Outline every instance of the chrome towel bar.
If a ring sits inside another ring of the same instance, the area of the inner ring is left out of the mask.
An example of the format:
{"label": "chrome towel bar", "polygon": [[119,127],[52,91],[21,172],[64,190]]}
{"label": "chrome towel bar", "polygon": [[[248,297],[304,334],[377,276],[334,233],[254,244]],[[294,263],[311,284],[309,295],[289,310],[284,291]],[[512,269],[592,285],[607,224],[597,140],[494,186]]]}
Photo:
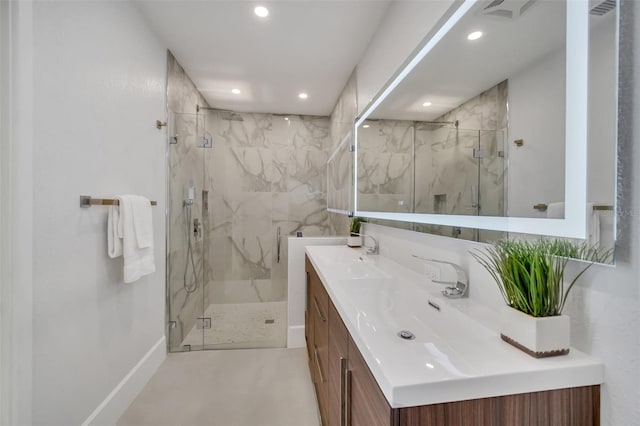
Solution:
{"label": "chrome towel bar", "polygon": [[[593,208],[594,211],[611,211],[613,210],[613,206],[609,205],[594,205]],[[536,204],[532,207],[535,209],[543,212],[547,210],[548,206],[547,204]]]}
{"label": "chrome towel bar", "polygon": [[[80,195],[80,208],[88,208],[93,205],[119,205],[118,200],[112,199],[103,199],[93,198],[90,196]],[[157,206],[157,201],[149,201],[152,206]]]}

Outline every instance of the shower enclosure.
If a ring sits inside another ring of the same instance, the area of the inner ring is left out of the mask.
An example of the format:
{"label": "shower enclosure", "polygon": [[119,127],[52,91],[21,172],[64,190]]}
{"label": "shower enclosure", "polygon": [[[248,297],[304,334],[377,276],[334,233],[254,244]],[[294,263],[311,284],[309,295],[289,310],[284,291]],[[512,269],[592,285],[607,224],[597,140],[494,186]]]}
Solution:
{"label": "shower enclosure", "polygon": [[240,348],[285,347],[286,341],[287,237],[301,231],[310,236],[327,234],[325,164],[329,132],[329,118],[239,113],[216,110],[200,106],[195,114],[170,113],[168,135],[169,189],[167,283],[167,302],[169,351]]}
{"label": "shower enclosure", "polygon": [[[463,129],[454,124],[444,125],[420,122],[415,125],[415,190],[414,213],[427,213],[490,216],[505,216],[507,190],[506,171],[506,129],[492,130]],[[432,225],[418,225],[431,233],[480,241],[486,241],[501,237],[499,232]]]}
{"label": "shower enclosure", "polygon": [[[358,162],[358,209],[371,211],[470,215],[501,216],[505,215],[506,195],[506,129],[494,130],[462,129],[457,122],[438,122],[391,120],[370,120],[359,129]],[[479,241],[485,241],[501,237],[500,233],[435,225],[405,224],[408,228],[418,231]]]}
{"label": "shower enclosure", "polygon": [[254,171],[264,164],[260,151],[226,146],[231,140],[219,139],[214,146],[214,128],[242,135],[244,128],[242,115],[201,109],[195,114],[173,114],[170,120],[170,147],[169,151],[170,183],[168,286],[169,344],[171,351],[223,348],[266,347],[283,347],[286,343],[286,299],[281,275],[282,268],[272,266],[272,243],[273,227],[270,193],[265,193],[267,182],[258,172],[253,174],[227,166],[234,155],[257,155],[245,164]]}

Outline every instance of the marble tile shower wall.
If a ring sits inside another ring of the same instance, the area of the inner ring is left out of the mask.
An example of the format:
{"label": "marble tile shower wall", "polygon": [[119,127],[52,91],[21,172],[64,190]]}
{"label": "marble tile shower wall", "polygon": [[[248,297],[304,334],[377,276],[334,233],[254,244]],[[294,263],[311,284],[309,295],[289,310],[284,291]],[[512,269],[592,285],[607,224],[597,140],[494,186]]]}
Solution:
{"label": "marble tile shower wall", "polygon": [[210,111],[206,118],[206,127],[213,136],[213,147],[205,150],[205,186],[209,191],[209,209],[205,221],[205,243],[212,272],[207,275],[209,298],[216,303],[234,303],[280,301],[286,300],[287,260],[287,237],[300,231],[307,236],[321,236],[329,234],[326,206],[326,167],[330,125],[328,117],[292,116],[285,117],[267,114],[235,114],[243,120],[229,120],[228,115]]}
{"label": "marble tile shower wall", "polygon": [[402,212],[407,213],[413,211],[414,183],[414,163],[413,159],[414,141],[414,121],[382,120],[375,121],[371,120],[368,128],[360,128],[358,138],[358,209],[368,211]]}

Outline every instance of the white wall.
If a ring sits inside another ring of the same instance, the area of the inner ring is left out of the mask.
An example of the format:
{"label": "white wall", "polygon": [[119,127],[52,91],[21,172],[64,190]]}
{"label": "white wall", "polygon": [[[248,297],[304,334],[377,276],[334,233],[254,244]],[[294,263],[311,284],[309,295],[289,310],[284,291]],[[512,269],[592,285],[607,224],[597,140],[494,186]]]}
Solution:
{"label": "white wall", "polygon": [[3,259],[1,314],[2,318],[2,396],[2,424],[19,425],[30,425],[32,418],[32,375],[33,319],[32,310],[33,288],[32,246],[33,224],[33,167],[32,160],[33,122],[32,109],[33,101],[32,2],[4,2],[3,7],[9,16],[8,35],[8,52],[2,52],[9,56],[9,97],[3,99],[8,105],[8,127],[3,126],[2,151],[2,165],[3,183],[0,202],[6,214],[7,230],[2,236],[3,251],[0,255]]}
{"label": "white wall", "polygon": [[[510,77],[508,91],[509,95],[508,178],[508,212],[510,216],[537,217],[546,215],[537,212],[531,207],[535,204],[564,200],[565,126],[565,54],[563,49],[547,56],[522,72]],[[615,60],[616,14],[612,12],[602,17],[591,16],[589,59],[589,115],[588,126],[589,136],[588,167],[588,200],[598,203],[612,205],[615,188],[615,147],[612,142],[615,138],[616,101],[616,64]],[[517,139],[524,139],[523,147],[516,147],[512,142]]]}
{"label": "white wall", "polygon": [[[93,414],[96,423],[105,424],[113,423],[135,395],[136,391],[164,357],[165,232],[164,228],[165,190],[165,131],[155,129],[155,119],[165,120],[166,51],[155,38],[130,2],[60,2],[34,2],[33,11],[33,173],[33,423],[39,425],[64,425],[81,424]],[[106,207],[79,208],[79,195],[84,194],[99,197],[123,193],[141,194],[159,202],[153,210],[156,272],[132,284],[123,284],[122,258],[110,260],[106,253]],[[146,354],[153,355],[149,359],[133,377],[127,376]],[[17,188],[29,189],[30,182],[16,182]],[[107,398],[117,386],[123,386],[120,392]]]}
{"label": "white wall", "polygon": [[[564,183],[565,143],[564,139],[565,117],[565,59],[564,50],[550,55],[517,75],[509,77],[508,84],[509,120],[507,141],[508,159],[508,181],[507,212],[509,216],[525,217],[546,216],[532,208],[534,204],[564,201]],[[523,139],[524,143],[523,147],[517,147],[512,142],[517,139]]]}

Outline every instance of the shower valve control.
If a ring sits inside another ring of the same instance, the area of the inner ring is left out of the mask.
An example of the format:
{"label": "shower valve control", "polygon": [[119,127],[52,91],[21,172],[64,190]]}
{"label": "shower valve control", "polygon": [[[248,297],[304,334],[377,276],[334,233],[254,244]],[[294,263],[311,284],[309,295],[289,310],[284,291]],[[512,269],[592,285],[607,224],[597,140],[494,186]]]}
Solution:
{"label": "shower valve control", "polygon": [[198,218],[194,218],[193,225],[193,233],[195,237],[199,237],[201,234],[201,224],[199,219]]}

